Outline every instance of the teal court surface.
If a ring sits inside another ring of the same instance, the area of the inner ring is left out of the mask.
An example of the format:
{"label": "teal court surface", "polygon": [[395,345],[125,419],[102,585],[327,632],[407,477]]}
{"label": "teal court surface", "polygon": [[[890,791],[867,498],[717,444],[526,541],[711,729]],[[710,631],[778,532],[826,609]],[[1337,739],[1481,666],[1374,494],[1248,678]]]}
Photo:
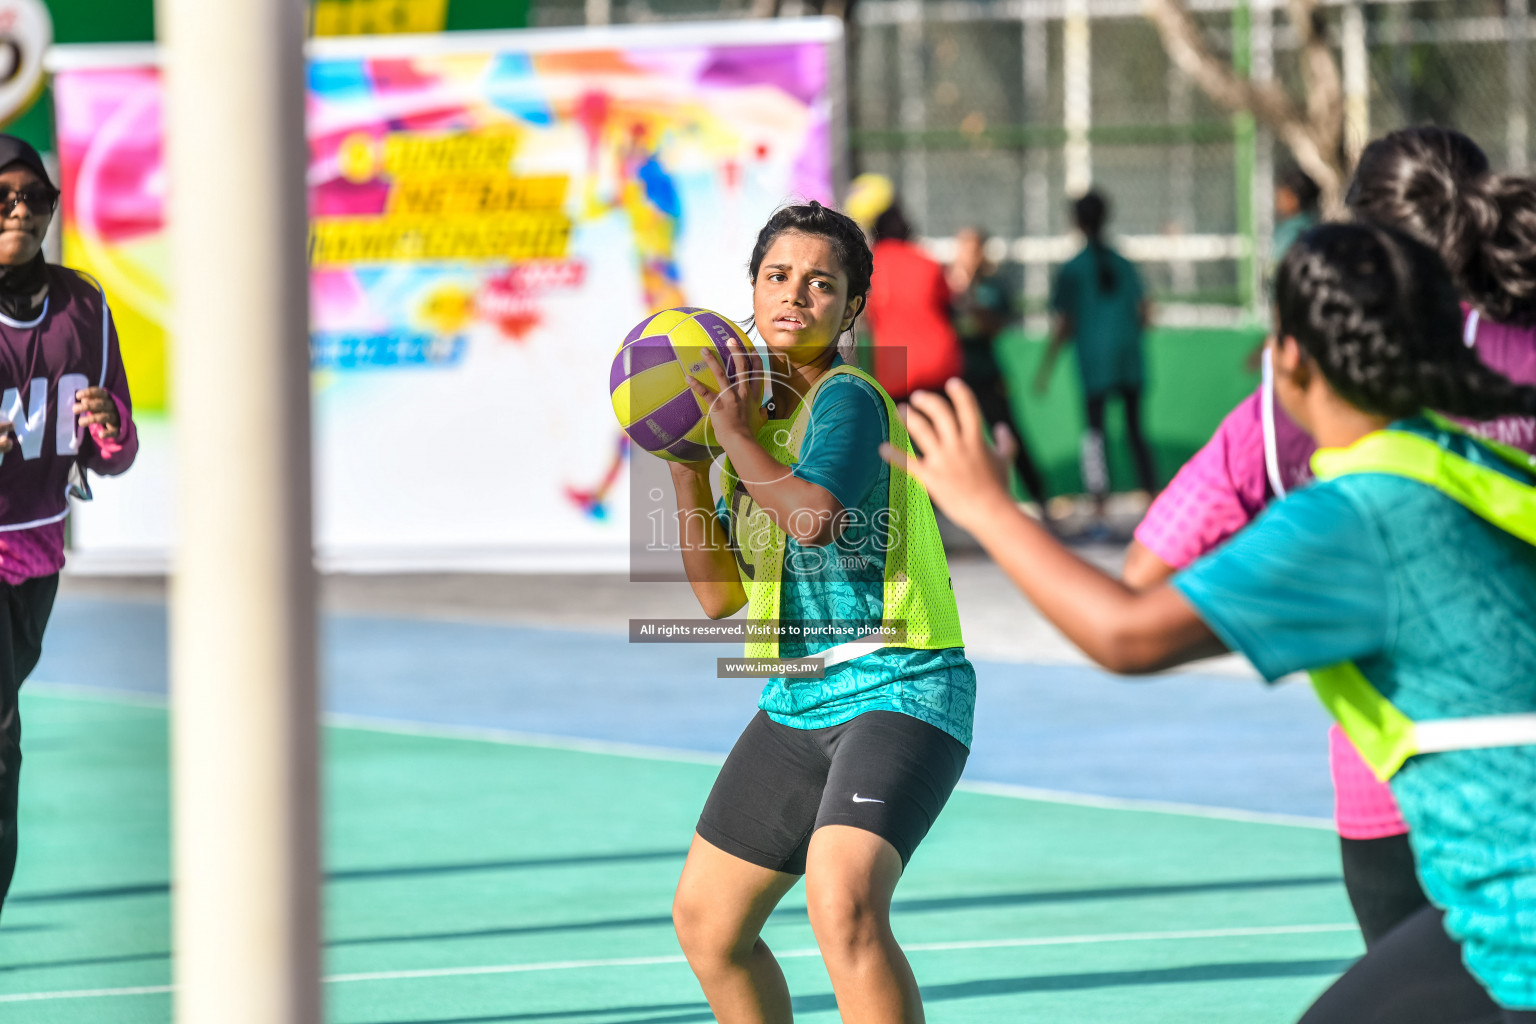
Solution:
{"label": "teal court surface", "polygon": [[[342,1024],[607,1024],[712,1020],[672,935],[668,905],[694,822],[723,752],[753,711],[753,685],[713,679],[714,647],[631,647],[612,633],[404,615],[333,614],[326,620],[325,969],[329,1020]],[[894,918],[935,1022],[1290,1022],[1362,949],[1339,879],[1336,840],[1328,828],[1322,721],[1305,693],[1270,693],[1248,680],[1187,676],[1131,685],[1076,666],[980,662],[979,730],[965,782],[914,859],[897,892]],[[170,909],[163,604],[65,595],[56,613],[47,655],[25,690],[22,859],[0,931],[0,1020],[8,1024],[169,1022]],[[782,959],[801,1021],[838,1020],[798,889],[772,918],[764,938]]]}

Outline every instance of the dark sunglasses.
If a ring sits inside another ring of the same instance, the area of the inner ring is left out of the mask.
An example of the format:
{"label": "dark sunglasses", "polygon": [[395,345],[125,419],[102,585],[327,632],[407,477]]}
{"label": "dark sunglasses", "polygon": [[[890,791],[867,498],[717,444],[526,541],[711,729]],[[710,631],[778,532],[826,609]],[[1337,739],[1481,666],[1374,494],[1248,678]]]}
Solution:
{"label": "dark sunglasses", "polygon": [[25,204],[30,212],[37,214],[53,213],[60,194],[57,190],[46,187],[28,187],[20,190],[0,189],[0,214],[9,215],[14,212],[18,204]]}

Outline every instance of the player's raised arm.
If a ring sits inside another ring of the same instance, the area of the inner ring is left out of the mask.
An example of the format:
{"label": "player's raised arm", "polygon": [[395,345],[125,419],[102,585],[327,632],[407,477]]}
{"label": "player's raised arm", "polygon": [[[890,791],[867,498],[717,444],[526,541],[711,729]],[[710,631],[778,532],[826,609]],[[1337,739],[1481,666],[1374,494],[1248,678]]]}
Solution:
{"label": "player's raised arm", "polygon": [[1139,593],[1066,549],[1050,533],[1020,510],[1005,489],[994,465],[995,455],[982,432],[979,408],[971,391],[960,380],[951,380],[946,387],[949,401],[925,391],[914,395],[904,419],[921,456],[903,456],[886,445],[881,450],[887,459],[902,465],[927,488],[935,504],[953,521],[976,537],[1026,596],[1086,654],[1111,671],[1142,674],[1222,652],[1226,649],[1178,592],[1165,584]]}
{"label": "player's raised arm", "polygon": [[684,568],[696,597],[706,615],[717,619],[732,615],[746,604],[747,599],[725,528],[718,518],[709,476],[710,463],[674,463],[670,467],[677,502],[680,545]]}

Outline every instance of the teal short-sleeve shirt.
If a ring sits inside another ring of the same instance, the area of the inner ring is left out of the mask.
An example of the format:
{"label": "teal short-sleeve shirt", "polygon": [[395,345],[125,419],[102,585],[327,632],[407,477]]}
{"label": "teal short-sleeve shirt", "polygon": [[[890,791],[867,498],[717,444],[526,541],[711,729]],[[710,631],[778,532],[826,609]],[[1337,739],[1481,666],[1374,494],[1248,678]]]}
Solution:
{"label": "teal short-sleeve shirt", "polygon": [[[1117,389],[1138,390],[1144,386],[1142,307],[1144,293],[1141,278],[1134,264],[1107,246],[1088,246],[1060,268],[1052,286],[1051,311],[1069,318],[1084,392],[1091,398]],[[1111,278],[1111,286],[1105,289],[1104,276]],[[1106,273],[1100,273],[1101,262]]]}
{"label": "teal short-sleeve shirt", "polygon": [[[1536,712],[1536,548],[1488,523],[1430,486],[1394,476],[1360,473],[1310,485],[1287,496],[1224,546],[1176,576],[1172,583],[1226,644],[1248,656],[1266,678],[1351,660],[1397,708],[1414,720]],[[1445,911],[1447,931],[1462,943],[1468,966],[1503,1006],[1536,1010],[1536,745],[1418,755],[1409,760],[1390,783],[1407,821],[1425,891]],[[1498,471],[1520,477],[1470,438],[1415,420],[1399,424]]]}

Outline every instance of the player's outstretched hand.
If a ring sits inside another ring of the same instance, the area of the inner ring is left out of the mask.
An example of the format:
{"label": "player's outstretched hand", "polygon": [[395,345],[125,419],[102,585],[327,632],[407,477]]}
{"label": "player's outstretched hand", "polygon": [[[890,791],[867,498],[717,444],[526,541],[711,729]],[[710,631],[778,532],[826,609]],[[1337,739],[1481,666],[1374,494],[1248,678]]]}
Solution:
{"label": "player's outstretched hand", "polygon": [[981,411],[972,391],[960,379],[951,379],[946,386],[947,398],[930,392],[918,392],[899,410],[919,455],[909,456],[885,443],[879,450],[885,461],[904,468],[924,485],[934,503],[954,522],[966,528],[994,509],[1014,506],[1006,484],[1008,468],[1016,442],[1003,426],[996,433],[998,447],[994,448],[983,433]]}
{"label": "player's outstretched hand", "polygon": [[120,430],[120,422],[116,404],[110,393],[104,388],[92,387],[77,391],[73,412],[80,427],[91,430],[93,436],[99,440],[116,440]]}
{"label": "player's outstretched hand", "polygon": [[715,352],[708,348],[700,348],[702,359],[722,386],[719,392],[712,391],[701,379],[688,375],[689,386],[707,406],[716,438],[724,445],[732,435],[754,440],[766,417],[762,409],[762,397],[765,372],[756,353],[743,348],[736,339],[727,342],[733,370],[729,377]]}
{"label": "player's outstretched hand", "polygon": [[11,421],[0,418],[0,456],[8,452],[13,449],[14,443]]}

